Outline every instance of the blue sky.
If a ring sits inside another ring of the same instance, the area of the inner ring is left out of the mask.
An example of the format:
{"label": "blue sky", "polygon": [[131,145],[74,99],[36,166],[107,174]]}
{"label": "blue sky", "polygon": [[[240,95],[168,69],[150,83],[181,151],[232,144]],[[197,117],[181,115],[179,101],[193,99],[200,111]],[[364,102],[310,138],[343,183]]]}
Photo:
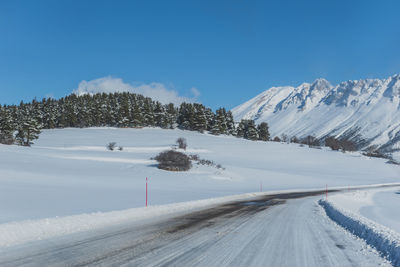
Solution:
{"label": "blue sky", "polygon": [[154,90],[149,92],[171,91],[180,97],[197,98],[201,102],[214,108],[221,106],[231,108],[247,100],[271,86],[294,85],[324,77],[334,84],[344,80],[366,78],[384,78],[400,72],[400,1],[239,1],[87,1],[39,1],[2,0],[0,4],[0,103],[12,103],[50,96],[58,98],[69,94],[78,87],[81,82],[107,78],[115,79],[132,88],[159,87],[161,91]]}

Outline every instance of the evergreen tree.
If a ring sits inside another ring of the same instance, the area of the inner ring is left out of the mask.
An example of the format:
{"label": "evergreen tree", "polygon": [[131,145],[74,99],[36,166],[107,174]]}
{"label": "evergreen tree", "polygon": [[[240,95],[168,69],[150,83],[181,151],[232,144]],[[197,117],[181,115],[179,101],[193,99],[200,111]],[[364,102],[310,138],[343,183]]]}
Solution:
{"label": "evergreen tree", "polygon": [[227,116],[226,111],[224,108],[221,108],[216,111],[216,113],[215,118],[211,132],[213,134],[217,134],[215,135],[222,134],[228,134],[228,129],[227,125],[226,116]]}
{"label": "evergreen tree", "polygon": [[118,119],[119,119],[118,124],[121,127],[127,127],[131,126],[130,119],[130,103],[129,96],[127,93],[123,93],[121,97],[121,102],[119,111],[120,115]]}
{"label": "evergreen tree", "polygon": [[195,123],[195,113],[194,109],[193,104],[187,103],[182,103],[179,110],[178,121],[177,121],[179,128],[187,130],[192,130],[196,127],[194,127]]}
{"label": "evergreen tree", "polygon": [[146,98],[143,103],[143,121],[145,126],[154,126],[155,122],[154,118],[154,114],[152,102],[150,98]]}
{"label": "evergreen tree", "polygon": [[259,136],[257,128],[256,128],[254,120],[248,120],[242,119],[238,126],[237,133],[237,137],[242,137],[246,139],[253,140],[258,140],[259,138]]}
{"label": "evergreen tree", "polygon": [[73,94],[69,96],[68,95],[65,108],[66,116],[67,127],[77,127],[78,125],[78,121],[77,116],[78,112],[79,114],[78,109],[76,104],[77,100],[77,96],[74,94]]}
{"label": "evergreen tree", "polygon": [[207,129],[207,119],[205,113],[205,108],[203,105],[195,103],[194,106],[194,121],[193,130],[197,131],[202,132]]}
{"label": "evergreen tree", "polygon": [[236,136],[240,138],[244,138],[246,131],[246,120],[244,120],[242,119],[239,124],[236,130]]}
{"label": "evergreen tree", "polygon": [[177,110],[174,106],[174,104],[170,103],[165,108],[166,111],[165,116],[165,120],[166,128],[173,129],[176,127],[178,115],[178,111]]}
{"label": "evergreen tree", "polygon": [[227,133],[231,135],[234,135],[235,133],[235,125],[232,113],[233,112],[229,111],[226,114],[226,119]]}
{"label": "evergreen tree", "polygon": [[65,100],[66,99],[62,98],[58,101],[57,112],[58,116],[57,117],[57,126],[55,127],[60,128],[68,127],[67,122],[65,108]]}
{"label": "evergreen tree", "polygon": [[210,108],[206,108],[204,112],[207,123],[207,125],[206,130],[211,131],[212,128],[214,123],[214,118],[215,116],[213,112]]}
{"label": "evergreen tree", "polygon": [[154,122],[156,127],[167,128],[167,123],[166,116],[164,108],[160,102],[156,102],[154,108]]}
{"label": "evergreen tree", "polygon": [[143,118],[141,109],[139,105],[139,101],[137,99],[133,104],[133,106],[132,119],[134,127],[139,127],[143,126]]}
{"label": "evergreen tree", "polygon": [[44,127],[44,128],[51,129],[56,128],[57,125],[56,124],[57,119],[56,118],[56,111],[54,103],[54,100],[50,98],[46,99],[43,99],[42,101],[43,105],[42,110],[43,108],[42,114],[43,118],[42,123]]}
{"label": "evergreen tree", "polygon": [[214,135],[219,135],[221,133],[220,130],[221,127],[216,115],[214,115],[214,119],[212,123],[211,130],[210,128],[210,133]]}
{"label": "evergreen tree", "polygon": [[29,117],[27,117],[17,128],[17,130],[16,139],[19,144],[25,146],[30,146],[32,143],[33,145],[32,141],[38,139],[39,137],[41,127],[36,119]]}
{"label": "evergreen tree", "polygon": [[266,141],[268,141],[270,139],[269,128],[267,123],[265,122],[263,122],[257,126],[257,128],[259,135],[259,140]]}
{"label": "evergreen tree", "polygon": [[0,113],[0,143],[3,144],[12,144],[14,141],[14,124],[12,118],[12,117],[9,111],[5,109],[2,109]]}
{"label": "evergreen tree", "polygon": [[107,94],[103,93],[101,97],[100,106],[100,115],[102,118],[102,125],[105,126],[114,126],[116,122],[116,117],[115,119],[116,113],[116,103],[109,93]]}
{"label": "evergreen tree", "polygon": [[251,140],[257,140],[259,139],[259,135],[256,127],[255,124],[254,120],[248,120],[247,123],[247,129],[246,133],[245,138]]}

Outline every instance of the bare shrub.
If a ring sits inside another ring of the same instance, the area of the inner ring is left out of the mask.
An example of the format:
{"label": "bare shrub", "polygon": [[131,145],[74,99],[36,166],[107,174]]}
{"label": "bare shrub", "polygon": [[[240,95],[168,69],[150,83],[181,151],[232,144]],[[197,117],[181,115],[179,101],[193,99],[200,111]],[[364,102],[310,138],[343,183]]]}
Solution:
{"label": "bare shrub", "polygon": [[362,153],[365,156],[372,157],[388,159],[390,159],[392,158],[388,155],[379,150],[377,145],[373,145],[369,147]]}
{"label": "bare shrub", "polygon": [[188,157],[192,160],[197,162],[197,165],[203,165],[207,166],[216,167],[216,168],[225,170],[225,168],[223,168],[221,164],[217,164],[213,161],[211,160],[201,159],[198,154],[193,154]]}
{"label": "bare shrub", "polygon": [[281,137],[282,142],[286,142],[285,143],[289,142],[289,138],[288,135],[284,134],[282,134]]}
{"label": "bare shrub", "polygon": [[178,144],[178,148],[185,150],[186,150],[187,146],[187,142],[185,138],[181,137],[177,139],[176,143]]}
{"label": "bare shrub", "polygon": [[331,137],[329,137],[325,139],[325,145],[331,148],[331,149],[336,151],[340,149],[340,144],[339,140],[335,139],[337,138]]}
{"label": "bare shrub", "polygon": [[314,147],[312,148],[319,147],[320,145],[320,140],[315,137],[310,135],[305,138],[304,138],[302,142],[303,144],[307,144],[310,147]]}
{"label": "bare shrub", "polygon": [[348,140],[341,140],[341,147],[343,151],[343,152],[348,151],[357,151],[356,146],[352,141]]}
{"label": "bare shrub", "polygon": [[210,166],[215,166],[215,163],[213,161],[204,159],[200,159],[198,162],[200,163],[198,164]]}
{"label": "bare shrub", "polygon": [[329,137],[325,139],[325,145],[329,147],[333,150],[340,150],[340,148],[343,152],[350,151],[356,151],[356,146],[352,141],[344,139],[342,140],[337,139],[333,137]]}
{"label": "bare shrub", "polygon": [[378,145],[372,145],[370,146],[363,151],[366,153],[373,153],[379,150]]}
{"label": "bare shrub", "polygon": [[15,140],[14,139],[12,135],[8,136],[6,135],[2,135],[4,134],[0,133],[0,144],[10,145],[13,144]]}
{"label": "bare shrub", "polygon": [[119,146],[118,149],[119,151],[123,151],[123,147],[121,146]]}
{"label": "bare shrub", "polygon": [[291,137],[290,142],[293,143],[300,143],[300,141],[296,136],[292,136],[294,137]]}
{"label": "bare shrub", "polygon": [[200,157],[196,154],[191,154],[193,155],[189,155],[189,157],[191,160],[198,161],[200,160]]}
{"label": "bare shrub", "polygon": [[172,150],[168,150],[168,151],[161,152],[161,153],[154,158],[154,159],[158,161],[158,168],[170,171],[185,171],[189,170],[192,166],[191,160],[190,159],[186,154],[176,151]]}
{"label": "bare shrub", "polygon": [[225,168],[223,168],[221,164],[218,164],[217,163],[216,168],[225,170]]}
{"label": "bare shrub", "polygon": [[114,150],[116,146],[116,142],[109,142],[111,143],[107,144],[106,148],[111,151],[113,151]]}
{"label": "bare shrub", "polygon": [[281,139],[277,136],[275,137],[274,137],[273,141],[276,142],[281,142]]}

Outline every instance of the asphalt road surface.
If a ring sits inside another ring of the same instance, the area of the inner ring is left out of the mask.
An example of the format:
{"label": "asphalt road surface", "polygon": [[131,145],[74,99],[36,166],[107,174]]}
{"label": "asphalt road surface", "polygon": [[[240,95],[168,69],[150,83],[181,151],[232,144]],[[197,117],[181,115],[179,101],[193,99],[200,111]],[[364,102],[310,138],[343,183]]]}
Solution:
{"label": "asphalt road surface", "polygon": [[121,225],[117,227],[45,241],[36,242],[17,248],[0,251],[0,266],[275,266],[391,266],[378,253],[328,219],[316,202],[323,192],[267,195],[250,201],[234,202],[145,225]]}

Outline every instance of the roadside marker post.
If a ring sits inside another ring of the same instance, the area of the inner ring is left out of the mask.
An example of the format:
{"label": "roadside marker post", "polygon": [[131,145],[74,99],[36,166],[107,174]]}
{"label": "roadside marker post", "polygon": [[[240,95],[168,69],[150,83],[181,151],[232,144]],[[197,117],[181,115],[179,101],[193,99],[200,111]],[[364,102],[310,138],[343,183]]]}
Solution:
{"label": "roadside marker post", "polygon": [[327,183],[326,185],[326,201],[328,197],[328,192]]}
{"label": "roadside marker post", "polygon": [[146,176],[146,208],[148,205],[148,179]]}
{"label": "roadside marker post", "polygon": [[260,182],[260,192],[263,192],[262,186],[262,182]]}

